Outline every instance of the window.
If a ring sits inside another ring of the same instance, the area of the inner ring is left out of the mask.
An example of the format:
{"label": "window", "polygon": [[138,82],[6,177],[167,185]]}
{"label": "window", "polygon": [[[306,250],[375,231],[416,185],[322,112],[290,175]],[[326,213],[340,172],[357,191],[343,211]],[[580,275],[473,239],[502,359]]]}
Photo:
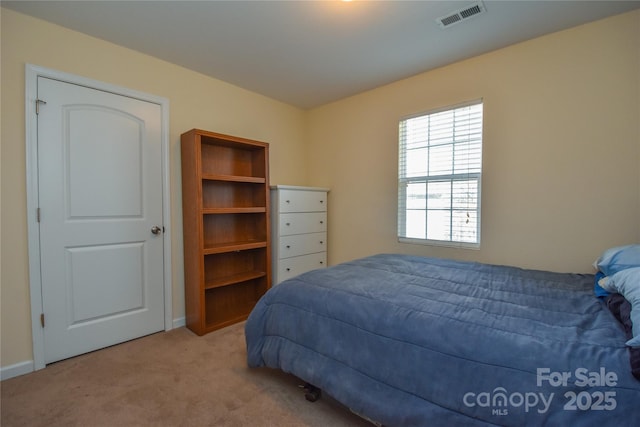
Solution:
{"label": "window", "polygon": [[401,120],[399,126],[399,169],[398,234],[400,241],[431,244],[440,244],[476,248],[480,246],[480,204],[482,149],[483,101],[470,103]]}

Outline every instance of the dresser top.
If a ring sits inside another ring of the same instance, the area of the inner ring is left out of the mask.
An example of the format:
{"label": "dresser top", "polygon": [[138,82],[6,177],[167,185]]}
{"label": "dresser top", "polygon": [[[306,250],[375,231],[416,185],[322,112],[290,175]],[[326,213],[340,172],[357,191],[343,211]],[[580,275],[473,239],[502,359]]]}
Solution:
{"label": "dresser top", "polygon": [[329,192],[330,190],[329,188],[313,187],[298,186],[284,185],[273,185],[269,187],[272,189],[270,190],[291,190],[310,191]]}

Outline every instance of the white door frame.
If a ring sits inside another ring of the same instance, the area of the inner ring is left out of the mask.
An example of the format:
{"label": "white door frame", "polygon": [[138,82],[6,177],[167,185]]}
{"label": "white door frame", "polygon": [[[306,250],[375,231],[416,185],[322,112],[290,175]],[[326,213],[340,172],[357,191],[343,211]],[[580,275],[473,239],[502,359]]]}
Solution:
{"label": "white door frame", "polygon": [[37,212],[39,196],[38,189],[38,131],[36,114],[37,84],[38,77],[44,77],[138,99],[160,105],[162,114],[161,120],[163,220],[165,231],[163,235],[165,332],[172,329],[172,295],[171,250],[170,184],[169,175],[170,168],[169,149],[169,99],[94,80],[26,63],[25,77],[26,177],[29,274],[34,371],[45,367],[44,350],[44,333],[40,318],[43,311],[41,270],[40,263],[40,233]]}

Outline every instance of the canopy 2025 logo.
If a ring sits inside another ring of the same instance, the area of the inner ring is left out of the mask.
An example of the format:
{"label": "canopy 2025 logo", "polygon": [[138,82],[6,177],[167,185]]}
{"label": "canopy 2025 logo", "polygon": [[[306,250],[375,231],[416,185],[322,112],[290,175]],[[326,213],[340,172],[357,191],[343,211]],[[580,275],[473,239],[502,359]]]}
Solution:
{"label": "canopy 2025 logo", "polygon": [[[496,387],[492,392],[486,391],[478,393],[468,391],[463,397],[463,403],[468,407],[479,407],[491,409],[492,415],[501,416],[509,415],[509,409],[522,408],[526,414],[533,410],[541,414],[546,413],[550,408],[556,396],[554,392],[546,393],[533,391],[524,393],[518,392],[509,393],[504,387]],[[549,368],[537,368],[536,387],[542,387],[546,384],[554,388],[574,386],[582,388],[591,387],[613,387],[617,385],[618,377],[615,372],[608,372],[602,366],[599,371],[590,371],[585,368],[578,368],[573,371],[553,371]],[[564,400],[563,410],[577,411],[604,410],[609,411],[614,410],[617,406],[615,391],[586,390],[580,391],[568,390],[563,394]]]}

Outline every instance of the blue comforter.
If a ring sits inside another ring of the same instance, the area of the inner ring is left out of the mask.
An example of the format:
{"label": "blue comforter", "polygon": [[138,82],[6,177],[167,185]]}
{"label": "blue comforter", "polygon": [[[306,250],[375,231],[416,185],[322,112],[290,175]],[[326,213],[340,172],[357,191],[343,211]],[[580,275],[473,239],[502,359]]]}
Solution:
{"label": "blue comforter", "polygon": [[458,261],[398,255],[378,255],[307,273],[274,286],[257,304],[246,323],[247,358],[250,367],[268,366],[288,372],[318,387],[360,415],[388,426],[523,425],[575,426],[580,425],[637,425],[640,420],[640,382],[631,376],[624,330],[602,302],[593,296],[593,276],[544,272]]}

